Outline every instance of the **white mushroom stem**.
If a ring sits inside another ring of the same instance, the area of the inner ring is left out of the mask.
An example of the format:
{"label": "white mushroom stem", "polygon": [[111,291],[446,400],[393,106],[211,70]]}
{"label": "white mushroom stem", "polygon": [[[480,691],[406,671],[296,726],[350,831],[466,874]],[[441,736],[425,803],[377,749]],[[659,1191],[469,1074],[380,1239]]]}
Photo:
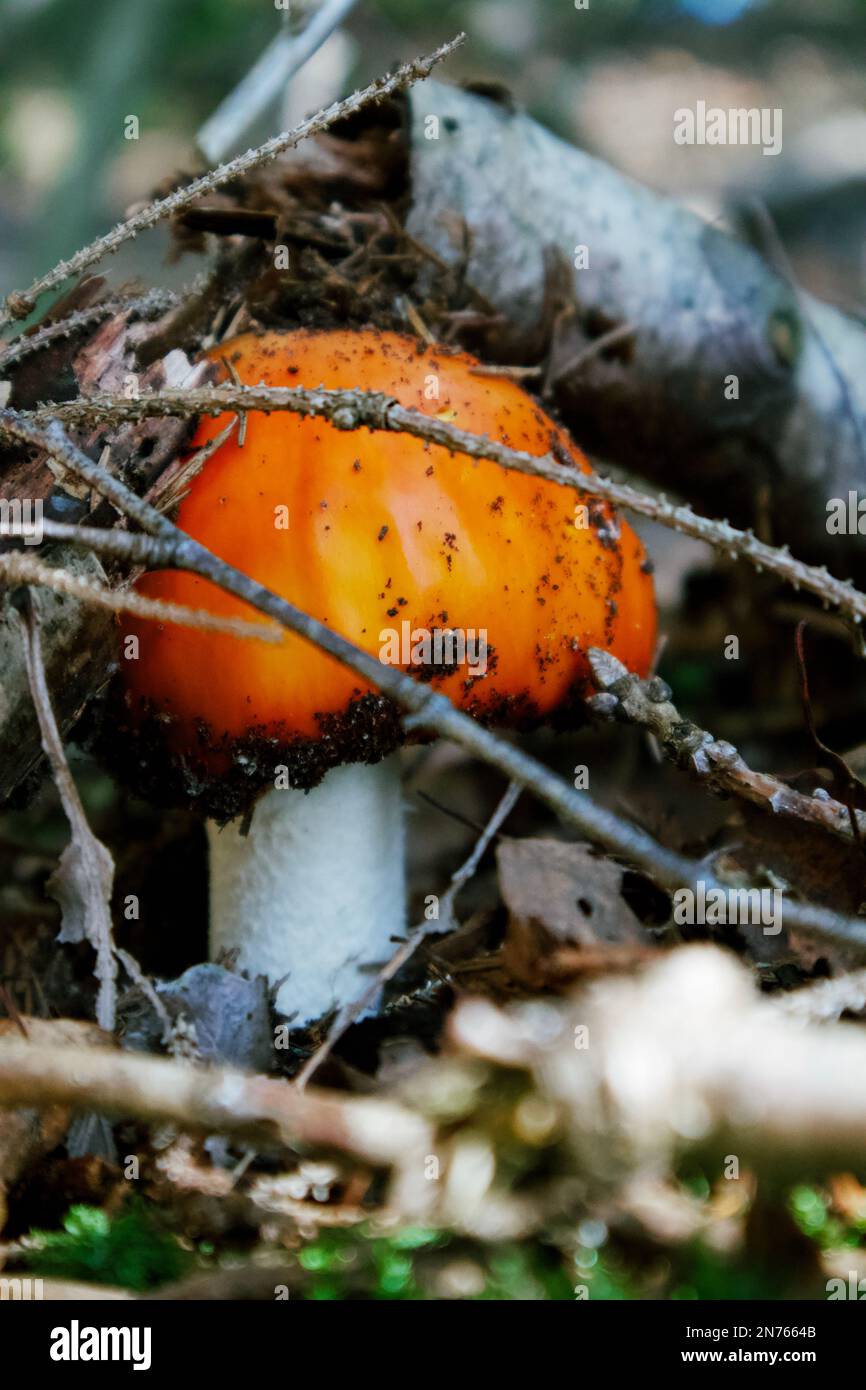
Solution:
{"label": "white mushroom stem", "polygon": [[399,757],[397,753],[375,765],[354,764],[332,769],[312,791],[270,789],[257,803],[248,835],[240,835],[240,820],[221,828],[209,822],[210,866],[210,955],[215,960],[221,951],[237,949],[237,967],[251,974],[265,974],[272,983],[288,975],[277,996],[277,1009],[300,1024],[357,999],[372,982],[371,969],[386,962],[397,948],[391,938],[406,931],[403,815]]}

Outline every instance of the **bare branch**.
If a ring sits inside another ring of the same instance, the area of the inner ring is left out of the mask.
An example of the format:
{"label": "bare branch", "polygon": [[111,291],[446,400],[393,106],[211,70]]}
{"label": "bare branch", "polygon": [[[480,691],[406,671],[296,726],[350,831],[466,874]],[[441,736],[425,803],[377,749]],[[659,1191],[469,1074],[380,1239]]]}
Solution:
{"label": "bare branch", "polygon": [[67,403],[47,404],[32,415],[35,420],[56,419],[77,425],[101,420],[118,422],[170,415],[218,415],[227,410],[272,412],[285,409],[301,415],[326,417],[338,428],[347,430],[365,427],[375,430],[401,431],[471,457],[490,459],[507,469],[527,473],[604,500],[693,537],[746,562],[820,598],[824,604],[839,608],[859,624],[866,616],[866,595],[847,582],[830,575],[825,567],[810,566],[792,556],[787,547],[774,548],[758,540],[752,532],[739,530],[727,522],[699,516],[690,508],[590,472],[585,474],[550,454],[533,455],[457,428],[453,424],[403,406],[381,393],[361,391],[226,385],[187,391],[169,390],[131,400],[106,393]]}
{"label": "bare branch", "polygon": [[162,474],[148,495],[148,500],[161,512],[167,513],[179,504],[188,491],[191,484],[209,458],[217,452],[241,423],[241,416],[235,416],[228,424],[196,451],[192,457],[179,464],[176,469],[171,468]]}
{"label": "bare branch", "polygon": [[3,372],[23,359],[42,350],[58,340],[69,337],[82,329],[98,323],[116,313],[137,313],[143,317],[163,313],[177,303],[177,297],[173,292],[162,289],[153,289],[145,294],[134,296],[115,296],[50,323],[32,333],[23,335],[13,341],[0,352],[0,372]]}
{"label": "bare branch", "polygon": [[574,375],[590,360],[614,346],[634,337],[638,326],[633,323],[624,323],[610,329],[594,339],[564,363],[557,365],[554,369],[551,361],[552,376],[546,386],[548,390],[563,378]]}
{"label": "bare branch", "polygon": [[56,1104],[153,1122],[168,1122],[186,1131],[233,1134],[264,1146],[277,1144],[341,1150],[376,1165],[396,1165],[421,1151],[428,1136],[426,1122],[399,1105],[372,1098],[346,1098],[323,1092],[301,1094],[287,1082],[228,1069],[207,1067],[102,1048],[47,1047],[0,1040],[0,1106],[44,1108]]}
{"label": "bare branch", "polygon": [[[744,529],[753,524],[759,493],[761,520],[807,561],[830,565],[865,586],[866,555],[855,527],[828,527],[828,502],[863,493],[866,420],[866,334],[860,319],[793,289],[755,250],[672,198],[663,197],[517,111],[504,120],[497,101],[437,80],[435,76],[410,91],[406,230],[431,249],[506,323],[518,361],[531,345],[532,356],[547,351],[552,374],[606,326],[630,322],[637,328],[628,346],[595,357],[556,381],[556,401],[565,423],[593,442],[597,453],[685,496],[699,511],[729,518]],[[434,141],[425,138],[430,117],[453,123],[451,139]],[[591,269],[573,250],[577,241],[595,256]],[[500,331],[493,327],[487,340],[495,356]],[[551,322],[551,288],[562,311]],[[641,248],[655,248],[651,274]]]}
{"label": "bare branch", "polygon": [[444,928],[440,919],[439,930],[446,930],[448,923],[453,922],[453,908],[457,896],[465,885],[475,874],[481,861],[491,842],[515,806],[521,793],[520,785],[512,781],[508,786],[494,812],[477,841],[470,855],[452,876],[450,886],[443,897],[440,909],[444,906]]}
{"label": "bare branch", "polygon": [[[320,10],[314,14],[300,34],[293,34],[286,24],[238,85],[221,103],[199,131],[197,143],[208,162],[221,159],[278,97],[288,81],[318,50],[349,14],[358,0],[326,0]],[[287,19],[290,11],[285,10],[282,18]]]}
{"label": "bare branch", "polygon": [[387,77],[377,79],[362,91],[358,91],[302,122],[291,131],[284,132],[207,173],[163,198],[149,203],[89,246],[82,249],[33,282],[26,290],[9,294],[0,313],[0,328],[31,313],[39,297],[117,250],[123,243],[194,203],[200,196],[243,176],[309,137],[412,84],[426,77],[438,63],[448,56],[463,42],[465,35],[460,34],[428,55],[403,64]]}
{"label": "bare branch", "polygon": [[[842,1171],[861,1162],[866,1132],[866,1040],[861,1029],[796,1023],[756,990],[750,972],[727,951],[694,944],[660,956],[642,974],[603,979],[557,1009],[497,1009],[490,1001],[474,998],[460,1004],[448,1023],[453,1050],[532,1072],[541,1094],[557,1108],[575,1171],[600,1195],[618,1189],[634,1175],[667,1171],[690,1150],[714,1167],[730,1154],[772,1176],[775,1183],[808,1170]],[[592,1041],[577,1065],[574,1060],[575,1027],[585,1028]],[[476,1192],[473,1202],[483,1211],[484,1203]]]}
{"label": "bare branch", "polygon": [[36,556],[22,552],[0,555],[0,580],[12,584],[38,585],[118,613],[128,612],[142,618],[171,623],[207,631],[219,632],[245,639],[254,639],[277,644],[283,640],[282,629],[275,624],[265,625],[232,618],[223,618],[201,609],[194,609],[169,601],[148,599],[131,590],[114,590],[39,560]]}
{"label": "bare branch", "polygon": [[144,995],[162,1026],[162,1042],[166,1044],[171,1035],[172,1021],[167,1009],[149,977],[143,971],[131,953],[117,946],[114,953],[134,984]]}
{"label": "bare branch", "polygon": [[132,565],[144,565],[149,568],[171,568],[172,547],[164,545],[153,537],[120,529],[108,529],[58,522],[45,518],[41,524],[45,540],[77,545],[86,548],[96,554],[126,562]]}
{"label": "bare branch", "polygon": [[[587,705],[600,718],[620,718],[652,733],[671,762],[694,773],[711,791],[720,796],[736,795],[766,811],[812,825],[854,844],[850,809],[827,795],[809,796],[793,789],[772,774],[753,771],[730,742],[720,740],[683,717],[672,702],[669,686],[657,677],[642,681],[608,651],[592,647],[587,654],[600,694],[587,700]],[[854,810],[862,835],[866,839],[866,812]]]}
{"label": "bare branch", "polygon": [[110,906],[114,867],[111,855],[91,831],[73,778],[70,772],[51,704],[43,663],[38,617],[31,602],[21,626],[28,677],[42,737],[42,742],[71,832],[71,839],[61,856],[58,869],[49,882],[49,888],[61,904],[63,924],[59,940],[73,942],[87,939],[97,954],[95,973],[99,983],[96,1013],[97,1024],[110,1033],[114,1029],[116,1006],[116,967]]}
{"label": "bare branch", "polygon": [[[500,1182],[496,1165],[476,1167],[470,1185],[457,1181],[468,1150],[496,1152],[502,1117],[473,1106],[461,1117],[441,1116],[442,1061],[434,1062],[412,1078],[412,1105],[292,1086],[283,1080],[98,1047],[0,1040],[0,1106],[9,1108],[62,1106],[174,1125],[186,1132],[230,1134],[266,1150],[282,1147],[346,1153],[366,1164],[393,1169],[391,1209],[489,1237],[490,1194],[498,1238],[524,1236],[551,1216],[561,1220],[566,1204],[607,1199],[637,1176],[669,1170],[687,1153],[715,1166],[730,1153],[779,1181],[810,1169],[836,1173],[860,1162],[866,1137],[866,1043],[860,1030],[801,1023],[756,991],[750,973],[727,952],[708,946],[691,946],[663,955],[639,975],[601,980],[569,1000],[504,1009],[478,997],[462,1001],[449,1020],[448,1077],[465,1079],[470,1094],[496,1083],[498,1069],[523,1072],[556,1118],[546,1139],[563,1179],[546,1199],[542,1189],[532,1202]],[[424,1156],[437,1153],[444,1182],[424,1181]],[[575,1065],[574,1040],[578,1028],[587,1030],[593,1042]]]}
{"label": "bare branch", "polygon": [[99,464],[90,459],[66,434],[61,425],[54,421],[43,427],[27,415],[6,409],[0,412],[0,431],[42,449],[65,469],[83,479],[101,495],[113,504],[119,512],[133,519],[149,536],[174,536],[176,529],[152,507]]}

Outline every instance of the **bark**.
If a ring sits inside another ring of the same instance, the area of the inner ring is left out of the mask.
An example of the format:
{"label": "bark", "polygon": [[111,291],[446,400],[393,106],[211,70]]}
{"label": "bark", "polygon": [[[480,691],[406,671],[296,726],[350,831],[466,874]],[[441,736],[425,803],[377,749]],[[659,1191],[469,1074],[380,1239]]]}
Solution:
{"label": "bark", "polygon": [[[562,373],[551,394],[580,445],[682,492],[697,505],[745,526],[760,525],[765,537],[843,576],[866,573],[866,549],[858,537],[827,534],[827,501],[866,487],[866,333],[856,320],[802,292],[742,243],[561,140],[526,116],[497,101],[428,79],[409,92],[409,233],[464,276],[505,320],[488,336],[488,350],[503,360],[540,360],[550,347],[549,381]],[[619,323],[634,325],[634,336],[570,369],[568,363],[592,340]],[[726,400],[725,383],[732,374],[739,379],[739,400]],[[574,268],[575,247],[588,247],[589,267]],[[430,116],[439,118],[438,138],[428,138]]]}

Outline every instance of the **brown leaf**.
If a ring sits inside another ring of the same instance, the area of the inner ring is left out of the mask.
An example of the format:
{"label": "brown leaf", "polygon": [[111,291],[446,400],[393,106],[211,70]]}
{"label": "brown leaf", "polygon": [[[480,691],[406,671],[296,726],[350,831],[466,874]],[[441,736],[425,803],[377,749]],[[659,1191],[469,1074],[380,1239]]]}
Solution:
{"label": "brown leaf", "polygon": [[631,964],[642,955],[647,942],[639,922],[621,895],[623,869],[595,853],[589,846],[549,839],[501,840],[496,851],[501,892],[510,914],[502,960],[513,977],[534,988],[564,982],[583,972],[583,960],[597,970],[600,957],[608,956],[611,967]]}

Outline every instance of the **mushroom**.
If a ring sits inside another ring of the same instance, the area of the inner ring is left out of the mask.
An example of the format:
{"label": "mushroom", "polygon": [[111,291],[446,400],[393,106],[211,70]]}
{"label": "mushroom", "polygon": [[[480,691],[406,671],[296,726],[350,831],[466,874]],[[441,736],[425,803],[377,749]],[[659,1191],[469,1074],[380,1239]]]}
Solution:
{"label": "mushroom", "polygon": [[[646,674],[655,641],[655,606],[648,564],[639,538],[603,504],[577,498],[572,490],[397,433],[339,430],[324,419],[250,412],[243,441],[235,433],[209,457],[179,507],[178,525],[214,552],[373,654],[440,688],[462,709],[487,722],[525,728],[576,709],[589,681],[586,649],[607,647],[631,668]],[[404,734],[394,704],[320,649],[291,633],[278,646],[149,620],[135,620],[139,659],[123,662],[128,712],[138,731],[141,764],[157,768],[164,789],[167,766],[209,816],[211,955],[234,948],[239,967],[280,982],[277,1008],[306,1022],[359,996],[406,928],[403,813],[398,752]],[[542,455],[554,445],[584,471],[589,465],[568,437],[513,380],[474,373],[474,358],[390,332],[368,329],[246,334],[213,350],[246,384],[371,389],[519,449]],[[251,614],[243,603],[195,575],[163,571],[144,574],[138,591],[224,616]],[[231,416],[201,421],[190,446],[199,449],[217,436]]]}

